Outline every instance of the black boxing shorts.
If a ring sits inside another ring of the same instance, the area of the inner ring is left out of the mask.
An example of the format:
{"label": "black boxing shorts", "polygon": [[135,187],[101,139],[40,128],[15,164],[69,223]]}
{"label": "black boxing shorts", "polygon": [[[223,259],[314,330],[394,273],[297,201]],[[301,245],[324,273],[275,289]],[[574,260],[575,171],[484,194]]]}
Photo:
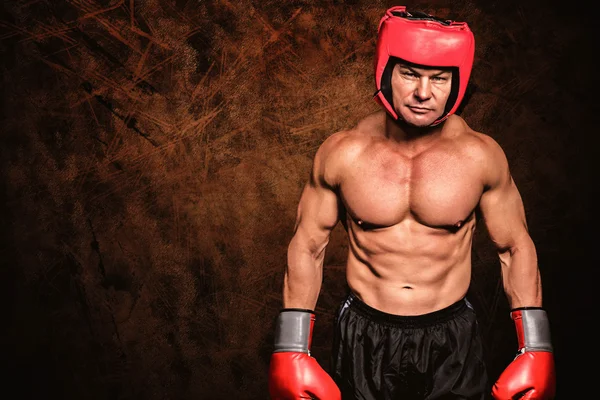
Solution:
{"label": "black boxing shorts", "polygon": [[489,389],[481,339],[475,313],[469,302],[463,299],[441,310],[418,316],[398,316],[375,310],[351,294],[341,304],[336,316],[331,366],[331,373],[342,394],[343,400],[390,400],[394,399],[411,400],[471,399],[482,400],[488,398]]}

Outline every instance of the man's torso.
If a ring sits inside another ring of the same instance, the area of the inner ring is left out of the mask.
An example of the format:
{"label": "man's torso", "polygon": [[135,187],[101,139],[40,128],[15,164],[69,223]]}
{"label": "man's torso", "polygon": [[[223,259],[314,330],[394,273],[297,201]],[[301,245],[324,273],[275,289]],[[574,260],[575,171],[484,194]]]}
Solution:
{"label": "man's torso", "polygon": [[476,222],[475,211],[484,189],[482,163],[485,158],[484,146],[477,133],[473,131],[457,116],[448,120],[440,136],[411,144],[395,142],[385,136],[382,115],[368,116],[355,130],[346,132],[338,151],[343,152],[337,178],[337,190],[345,210],[345,223],[349,238],[347,274],[348,283],[353,292],[366,303],[373,307],[392,314],[413,315],[435,311],[455,302],[466,294],[470,281],[471,267],[470,255],[472,238]]}

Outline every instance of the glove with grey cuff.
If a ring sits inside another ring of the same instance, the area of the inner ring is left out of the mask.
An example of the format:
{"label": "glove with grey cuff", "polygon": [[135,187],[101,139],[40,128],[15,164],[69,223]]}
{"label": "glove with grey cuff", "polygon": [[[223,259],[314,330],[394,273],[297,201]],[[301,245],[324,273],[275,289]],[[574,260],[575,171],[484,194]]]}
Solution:
{"label": "glove with grey cuff", "polygon": [[500,400],[511,400],[517,398],[524,400],[546,400],[553,399],[555,395],[555,367],[553,353],[553,348],[551,343],[549,322],[545,310],[539,307],[524,307],[511,310],[511,317],[515,323],[519,348],[519,353],[509,366],[503,372],[494,386],[492,392],[495,399]]}
{"label": "glove with grey cuff", "polygon": [[282,310],[278,316],[275,336],[274,351],[270,360],[269,377],[269,389],[270,395],[273,400],[318,399],[325,400],[341,400],[341,393],[333,380],[310,354],[310,350],[315,316],[312,310],[290,308]]}

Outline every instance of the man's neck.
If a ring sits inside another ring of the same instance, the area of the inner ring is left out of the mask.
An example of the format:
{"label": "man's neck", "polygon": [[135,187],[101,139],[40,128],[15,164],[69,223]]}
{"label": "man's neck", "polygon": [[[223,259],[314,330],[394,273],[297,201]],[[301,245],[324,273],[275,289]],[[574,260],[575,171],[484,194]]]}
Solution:
{"label": "man's neck", "polygon": [[386,137],[404,148],[413,152],[418,153],[431,145],[441,137],[445,122],[440,123],[439,125],[427,127],[416,127],[408,124],[402,121],[394,121],[391,116],[387,115],[386,120],[386,129],[385,133]]}

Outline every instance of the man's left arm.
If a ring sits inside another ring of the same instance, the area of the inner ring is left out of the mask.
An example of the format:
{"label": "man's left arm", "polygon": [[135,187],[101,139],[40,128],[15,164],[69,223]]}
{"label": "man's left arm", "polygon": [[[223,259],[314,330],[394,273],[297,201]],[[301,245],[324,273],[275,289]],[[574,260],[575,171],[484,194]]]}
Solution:
{"label": "man's left arm", "polygon": [[519,349],[518,355],[500,376],[493,388],[494,399],[509,400],[523,394],[522,399],[552,399],[555,395],[555,371],[549,325],[546,312],[542,307],[542,287],[535,246],[528,230],[522,198],[510,173],[506,156],[498,144],[489,137],[485,137],[487,155],[484,170],[485,190],[481,198],[479,207],[490,237],[498,250],[504,290],[511,308],[511,316],[515,323]]}
{"label": "man's left arm", "polygon": [[497,248],[501,267],[504,290],[511,308],[526,307],[542,307],[542,289],[535,245],[529,233],[522,199],[510,173],[507,160],[498,144],[490,140],[487,146],[489,154],[484,170],[486,189],[481,198],[479,207],[490,237]]}

